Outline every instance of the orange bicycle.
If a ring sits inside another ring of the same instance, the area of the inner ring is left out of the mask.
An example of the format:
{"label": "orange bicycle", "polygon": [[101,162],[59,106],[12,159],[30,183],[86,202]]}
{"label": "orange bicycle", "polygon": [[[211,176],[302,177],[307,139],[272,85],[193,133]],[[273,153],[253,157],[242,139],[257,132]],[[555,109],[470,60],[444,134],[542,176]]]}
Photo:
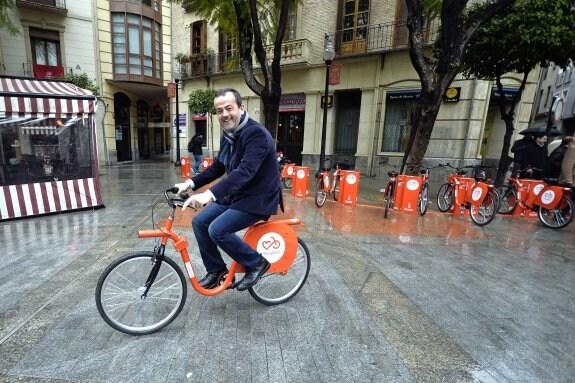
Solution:
{"label": "orange bicycle", "polygon": [[[448,163],[443,167],[450,167],[456,170],[456,174],[448,176],[448,183],[442,185],[439,190],[437,199],[439,210],[443,212],[459,207],[462,210],[469,209],[470,217],[473,222],[480,227],[488,224],[494,219],[499,207],[499,196],[493,185],[487,183],[487,177],[483,166],[467,166],[463,168],[455,168]],[[465,173],[464,168],[469,168],[475,170],[473,178],[462,177]]]}
{"label": "orange bicycle", "polygon": [[331,194],[336,202],[339,197],[341,179],[342,175],[341,170],[347,167],[346,164],[339,162],[335,162],[333,166],[334,170],[332,178],[332,182],[330,182],[329,167],[325,167],[325,164],[331,159],[325,159],[323,170],[317,177],[316,185],[315,202],[316,206],[321,208],[326,203],[327,195]]}
{"label": "orange bicycle", "polygon": [[[165,190],[164,196],[171,210],[164,228],[148,230],[139,230],[138,238],[156,238],[156,244],[153,251],[138,251],[122,256],[107,267],[98,280],[95,295],[97,308],[102,317],[112,328],[128,334],[139,335],[154,333],[171,323],[180,313],[185,303],[187,295],[187,284],[183,273],[176,261],[166,255],[166,246],[169,240],[180,255],[192,287],[199,293],[206,296],[215,296],[229,289],[235,289],[234,274],[246,272],[238,262],[232,261],[228,274],[221,277],[218,287],[211,289],[205,289],[201,287],[196,277],[188,251],[188,240],[172,231],[176,208],[181,207],[188,197],[185,192],[175,197],[170,197],[168,193],[177,193],[178,188]],[[302,223],[299,218],[259,222],[248,228],[243,240],[263,255],[271,264],[269,269],[254,286],[248,289],[251,296],[261,303],[267,305],[276,305],[287,301],[296,295],[306,282],[310,269],[310,256],[308,248],[301,238],[298,238],[292,226]]]}
{"label": "orange bicycle", "polygon": [[508,185],[498,188],[502,200],[498,211],[502,214],[512,214],[518,206],[522,209],[527,210],[536,211],[539,220],[544,226],[554,229],[560,229],[570,224],[573,220],[573,215],[575,208],[574,204],[570,197],[571,191],[570,187],[562,186],[557,184],[557,179],[528,180],[510,176]]}

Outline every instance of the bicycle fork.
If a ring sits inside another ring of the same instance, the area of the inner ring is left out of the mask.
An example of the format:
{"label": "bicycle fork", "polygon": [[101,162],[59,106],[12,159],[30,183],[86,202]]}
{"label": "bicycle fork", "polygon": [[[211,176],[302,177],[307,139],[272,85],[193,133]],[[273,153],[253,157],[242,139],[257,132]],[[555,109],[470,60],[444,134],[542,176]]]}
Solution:
{"label": "bicycle fork", "polygon": [[141,299],[145,299],[159,272],[163,259],[165,255],[165,245],[163,243],[156,247],[155,252],[154,250],[155,255],[152,261],[153,262],[153,266],[147,279],[144,286],[146,290],[141,294]]}

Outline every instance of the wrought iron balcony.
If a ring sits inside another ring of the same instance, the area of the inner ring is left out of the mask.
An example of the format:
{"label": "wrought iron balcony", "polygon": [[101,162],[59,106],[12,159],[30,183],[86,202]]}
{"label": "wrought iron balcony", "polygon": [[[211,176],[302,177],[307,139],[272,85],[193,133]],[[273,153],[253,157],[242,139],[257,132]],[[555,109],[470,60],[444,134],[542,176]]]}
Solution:
{"label": "wrought iron balcony", "polygon": [[224,52],[224,53],[200,55],[190,57],[176,64],[176,69],[181,75],[182,79],[208,76],[236,72],[240,70],[239,54],[236,52]]}
{"label": "wrought iron balcony", "polygon": [[[176,64],[176,69],[181,75],[182,79],[200,77],[237,72],[241,71],[239,53],[236,51],[222,53],[202,55],[191,57],[181,62]],[[309,64],[309,58],[311,54],[311,42],[306,39],[302,39],[285,42],[282,46],[282,54],[281,65],[304,64]],[[273,46],[265,46],[267,56],[270,61],[273,55]],[[254,68],[259,66],[254,56]]]}
{"label": "wrought iron balcony", "polygon": [[[408,48],[408,38],[407,19],[397,20],[392,22],[345,29],[336,31],[335,37],[336,45],[336,51],[338,56],[355,56],[378,53],[396,50],[403,50]],[[426,20],[423,31],[424,44],[429,45],[433,44],[436,40],[440,23],[439,19]]]}
{"label": "wrought iron balcony", "polygon": [[16,0],[16,5],[19,7],[37,9],[41,9],[45,11],[50,11],[58,13],[67,13],[66,0]]}

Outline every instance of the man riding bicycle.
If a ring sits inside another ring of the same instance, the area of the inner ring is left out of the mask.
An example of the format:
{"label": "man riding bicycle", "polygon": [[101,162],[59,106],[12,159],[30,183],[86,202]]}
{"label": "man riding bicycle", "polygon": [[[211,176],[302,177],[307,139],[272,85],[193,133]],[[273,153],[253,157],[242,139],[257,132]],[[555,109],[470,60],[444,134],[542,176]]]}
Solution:
{"label": "man riding bicycle", "polygon": [[213,164],[201,173],[183,183],[175,184],[180,193],[190,188],[196,190],[227,174],[227,176],[204,192],[192,195],[183,205],[183,210],[188,206],[194,208],[209,205],[191,220],[193,229],[207,274],[199,283],[203,288],[215,288],[219,280],[229,272],[218,247],[243,266],[246,270],[246,274],[236,287],[240,291],[246,290],[253,286],[270,267],[270,263],[260,254],[245,243],[236,233],[271,215],[277,214],[278,205],[282,203],[281,186],[277,171],[277,155],[273,138],[261,124],[250,118],[238,91],[227,88],[218,91],[214,99],[214,105],[218,119],[223,129],[219,153]]}

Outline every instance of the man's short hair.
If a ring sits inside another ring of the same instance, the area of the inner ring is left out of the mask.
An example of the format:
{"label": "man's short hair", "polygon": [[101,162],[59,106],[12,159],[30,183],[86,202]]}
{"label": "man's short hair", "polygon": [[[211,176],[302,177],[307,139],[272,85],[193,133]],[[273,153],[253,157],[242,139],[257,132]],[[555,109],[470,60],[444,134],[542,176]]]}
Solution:
{"label": "man's short hair", "polygon": [[567,145],[574,141],[575,138],[572,136],[564,136],[562,140],[561,145]]}
{"label": "man's short hair", "polygon": [[236,100],[238,107],[242,105],[242,98],[239,92],[236,90],[232,88],[225,88],[217,90],[214,98],[225,96],[226,93],[231,92],[234,96]]}

